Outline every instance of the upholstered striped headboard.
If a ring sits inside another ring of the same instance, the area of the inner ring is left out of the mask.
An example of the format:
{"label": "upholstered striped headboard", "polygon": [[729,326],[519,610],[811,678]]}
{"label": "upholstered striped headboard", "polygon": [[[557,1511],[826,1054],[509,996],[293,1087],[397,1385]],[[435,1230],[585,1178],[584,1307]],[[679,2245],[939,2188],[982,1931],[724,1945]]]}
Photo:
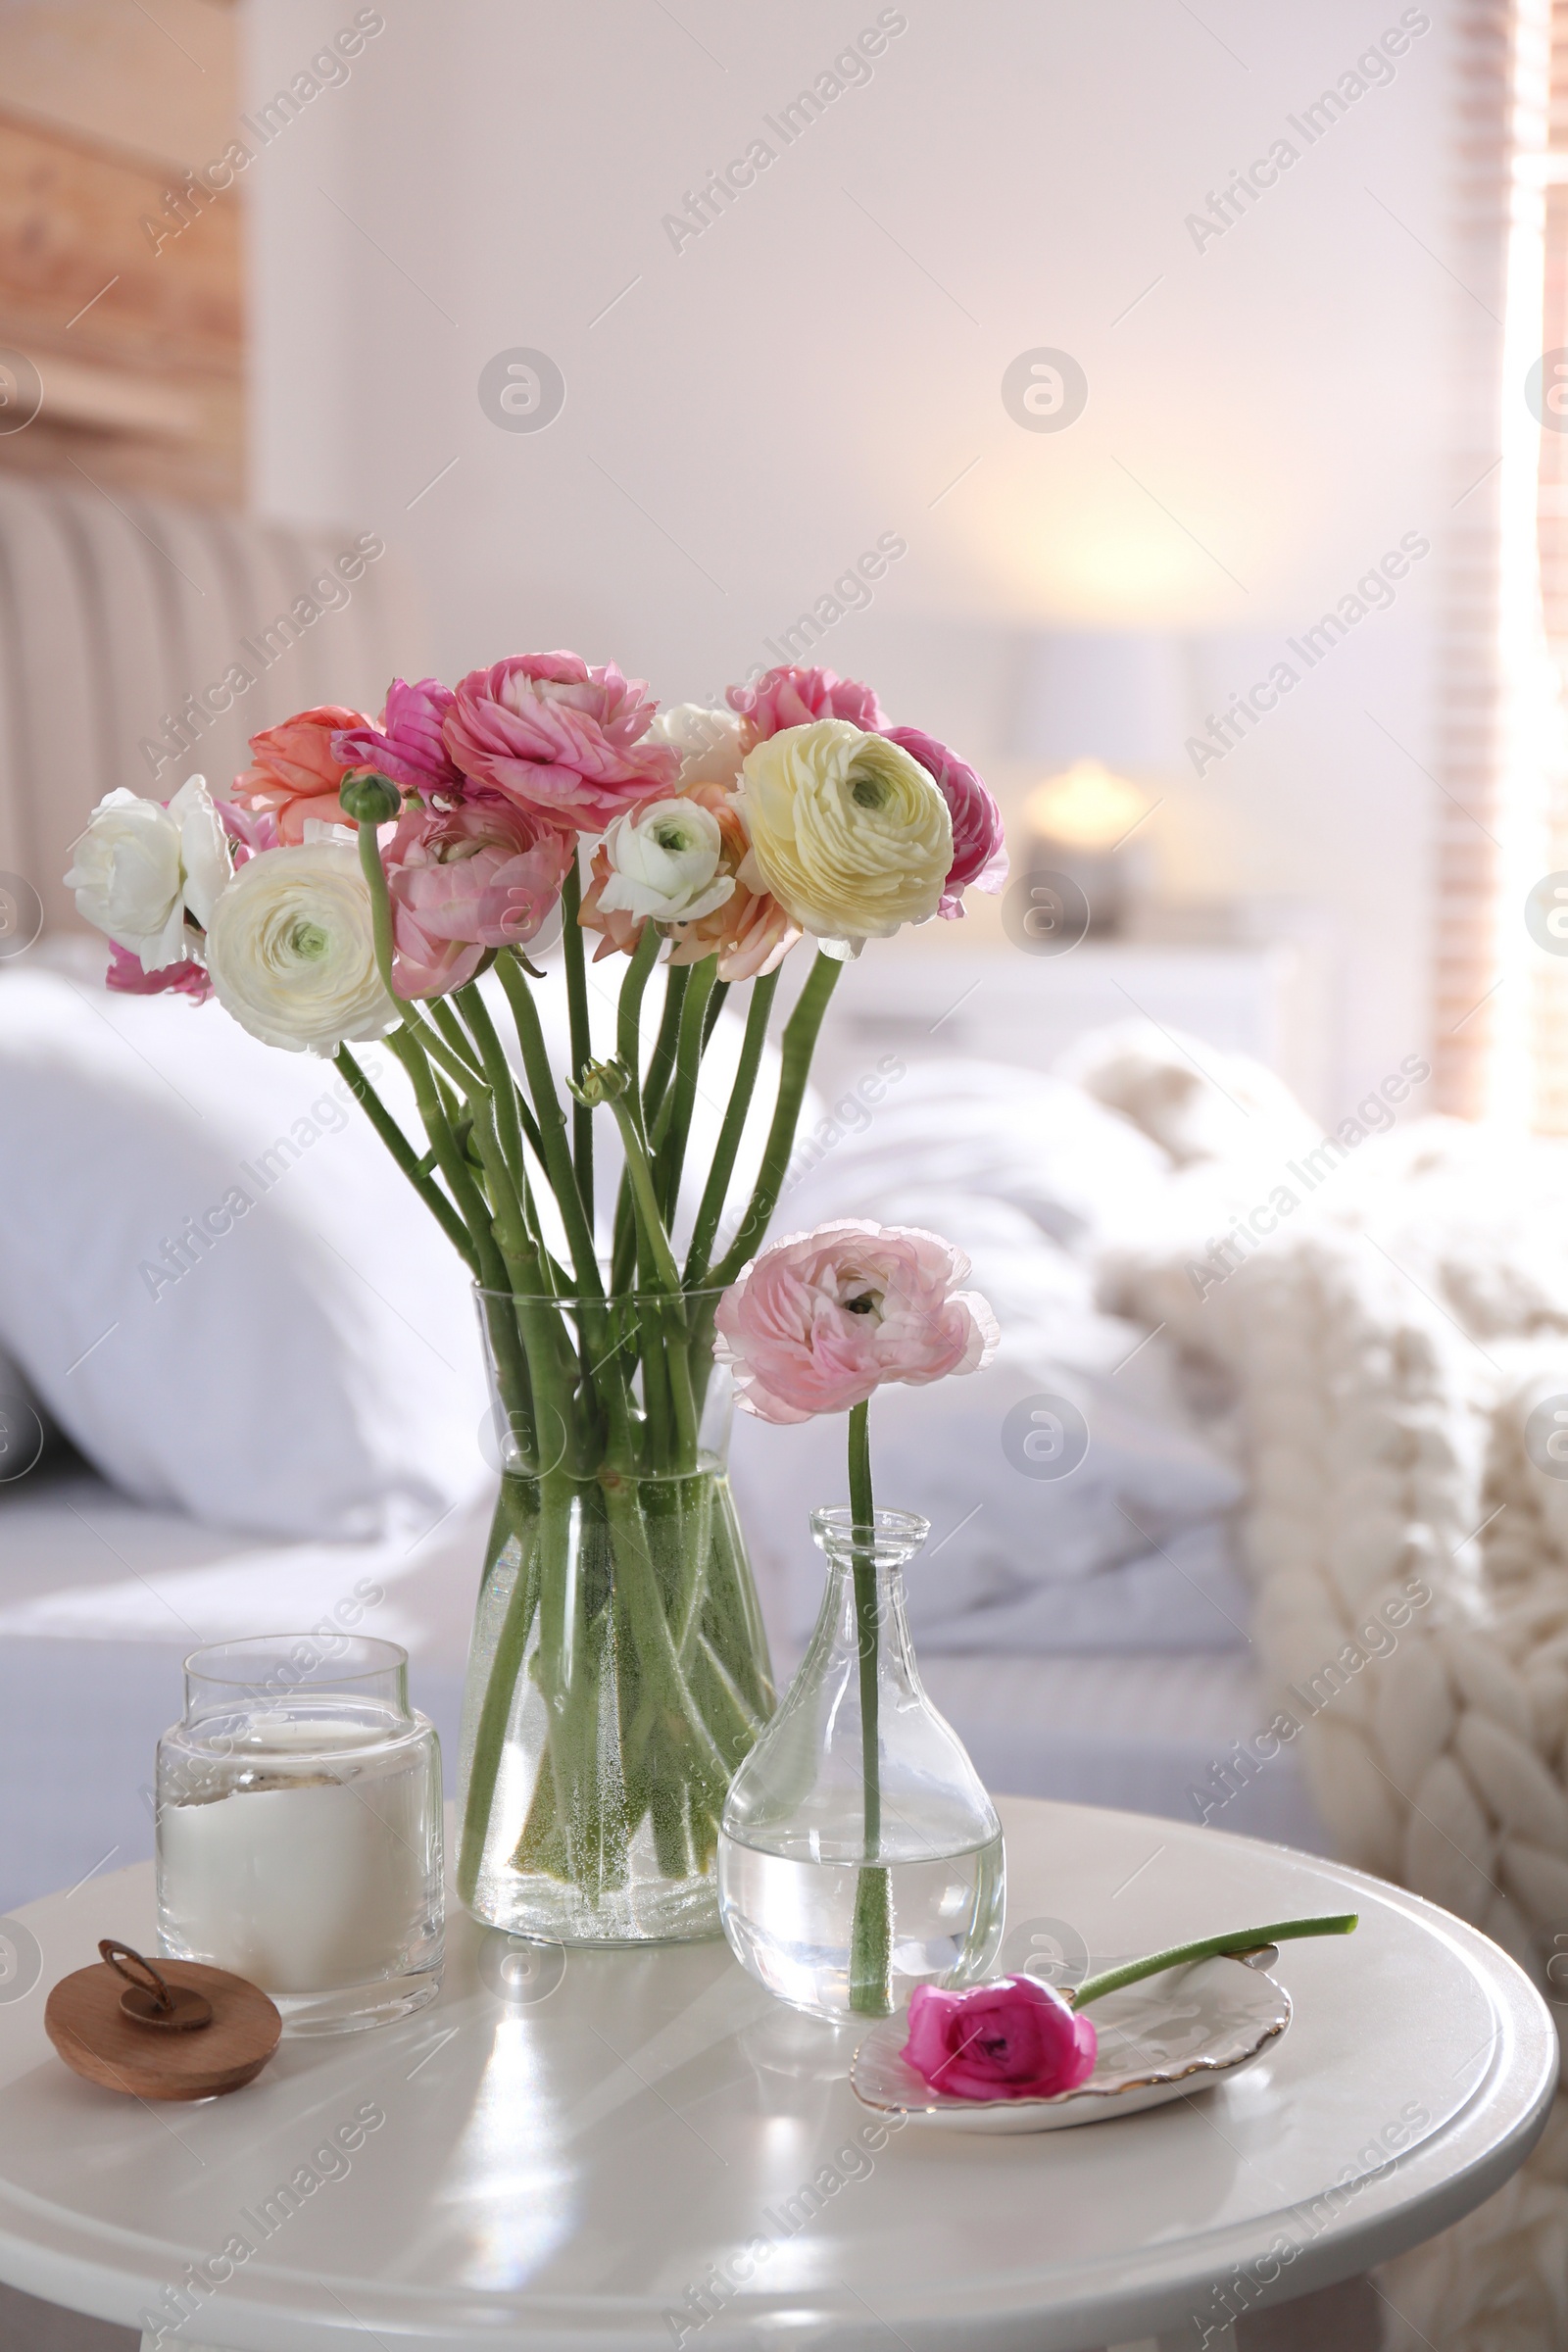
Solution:
{"label": "upholstered striped headboard", "polygon": [[164,799],[192,771],[225,783],[247,762],[246,737],[299,709],[330,700],[376,710],[392,674],[421,674],[422,636],[407,579],[376,534],[350,529],[302,532],[217,511],[188,509],[44,482],[0,478],[0,871],[20,875],[42,900],[46,927],[76,926],[75,908],[61,883],[72,844],[96,801],[117,785]]}

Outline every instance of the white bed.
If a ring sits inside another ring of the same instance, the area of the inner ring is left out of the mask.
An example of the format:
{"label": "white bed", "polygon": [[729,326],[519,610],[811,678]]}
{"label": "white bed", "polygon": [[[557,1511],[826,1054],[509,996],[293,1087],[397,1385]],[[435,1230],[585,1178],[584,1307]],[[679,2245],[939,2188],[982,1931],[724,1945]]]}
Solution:
{"label": "white bed", "polygon": [[[0,1915],[41,1893],[152,1853],[152,1757],[158,1734],[181,1709],[181,1657],[199,1642],[271,1625],[310,1626],[367,1578],[384,1592],[365,1626],[410,1648],[415,1697],[438,1725],[448,1756],[455,1758],[467,1633],[484,1533],[484,1508],[460,1510],[427,1537],[368,1544],[263,1544],[131,1502],[74,1462],[0,1490]],[[1247,1650],[1041,1656],[923,1652],[922,1671],[931,1697],[960,1732],[990,1787],[1192,1818],[1191,1788],[1210,1784],[1214,1765],[1268,1718]],[[1287,1753],[1213,1815],[1221,1827],[1299,1845],[1322,1845],[1312,1805]],[[776,1591],[763,1586],[781,1669],[794,1653]]]}

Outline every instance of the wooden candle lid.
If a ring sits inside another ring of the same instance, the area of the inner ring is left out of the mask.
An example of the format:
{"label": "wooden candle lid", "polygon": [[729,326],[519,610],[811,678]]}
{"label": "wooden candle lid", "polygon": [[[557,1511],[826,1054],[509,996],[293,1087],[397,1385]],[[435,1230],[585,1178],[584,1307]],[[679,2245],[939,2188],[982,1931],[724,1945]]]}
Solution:
{"label": "wooden candle lid", "polygon": [[45,2007],[45,2030],[63,2061],[80,2076],[107,2088],[147,2099],[196,2100],[237,2089],[253,2080],[274,2051],[281,2034],[280,2013],[263,1991],[236,1975],[195,1962],[163,1959],[155,1965],[122,1943],[105,1938],[100,1944],[103,1962],[72,1974],[53,1986]]}

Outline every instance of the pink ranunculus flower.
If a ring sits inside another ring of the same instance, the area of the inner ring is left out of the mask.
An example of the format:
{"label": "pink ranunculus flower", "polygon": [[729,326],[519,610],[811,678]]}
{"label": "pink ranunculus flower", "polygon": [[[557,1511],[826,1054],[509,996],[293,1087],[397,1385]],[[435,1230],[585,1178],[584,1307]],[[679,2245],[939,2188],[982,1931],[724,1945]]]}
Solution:
{"label": "pink ranunculus flower", "polygon": [[888,722],[873,689],[858,681],[840,678],[832,669],[778,666],[751,685],[730,687],[725,698],[742,719],[741,746],[743,753],[783,730],[829,717],[845,719],[866,731],[884,731]]}
{"label": "pink ranunculus flower", "polygon": [[883,1383],[926,1384],[950,1374],[972,1372],[991,1360],[1001,1338],[995,1317],[984,1298],[959,1287],[969,1270],[969,1259],[933,1233],[846,1219],[781,1241],[756,1258],[725,1293],[717,1309],[715,1356],[733,1367],[739,1405],[765,1421],[785,1425],[860,1404]]}
{"label": "pink ranunculus flower", "polygon": [[276,819],[269,809],[241,808],[234,802],[215,799],[216,809],[230,847],[230,856],[236,871],[253,857],[280,846],[280,835]]}
{"label": "pink ranunculus flower", "polygon": [[393,915],[395,989],[403,998],[424,998],[449,992],[470,980],[489,949],[524,945],[536,937],[554,906],[577,850],[574,836],[504,802],[485,802],[443,811],[413,808],[401,817],[383,853]]}
{"label": "pink ranunculus flower", "polygon": [[198,1004],[206,1002],[215,992],[205,966],[193,959],[185,958],[157,970],[147,971],[136,955],[110,941],[110,959],[104,982],[110,992],[143,996],[165,993],[182,993]]}
{"label": "pink ranunculus flower", "polygon": [[908,2035],[901,2055],[933,2090],[958,2098],[989,2101],[1050,2097],[1078,2088],[1093,2073],[1098,2049],[1097,2028],[1087,2015],[1079,2015],[1057,1990],[1027,1976],[1004,1979],[955,1991],[921,1984],[910,1996]]}
{"label": "pink ranunculus flower", "polygon": [[409,791],[418,792],[424,799],[450,801],[462,796],[463,778],[448,751],[443,730],[445,718],[455,700],[453,691],[432,677],[413,683],[394,677],[388,690],[379,721],[337,731],[332,738],[332,753],[348,767],[372,769]]}
{"label": "pink ranunculus flower", "polygon": [[562,651],[512,658],[460,679],[443,728],[452,759],[466,777],[555,826],[598,833],[637,804],[671,790],[681,761],[677,749],[643,741],[656,710],[644,680],[626,679],[614,664],[591,668],[574,653]]}
{"label": "pink ranunculus flower", "polygon": [[281,844],[295,846],[305,842],[305,822],[312,817],[333,825],[345,822],[338,796],[343,776],[354,762],[339,759],[333,751],[333,737],[341,731],[368,728],[371,723],[365,713],[343,706],[317,706],[249,738],[255,764],[235,778],[230,798],[241,808],[270,811],[276,818]]}
{"label": "pink ranunculus flower", "polygon": [[1003,890],[1009,872],[1002,814],[996,801],[976,771],[940,741],[917,727],[905,726],[881,729],[891,741],[903,748],[931,775],[947,803],[952,817],[954,854],[938,912],[944,918],[962,917],[962,891],[973,885],[994,896]]}

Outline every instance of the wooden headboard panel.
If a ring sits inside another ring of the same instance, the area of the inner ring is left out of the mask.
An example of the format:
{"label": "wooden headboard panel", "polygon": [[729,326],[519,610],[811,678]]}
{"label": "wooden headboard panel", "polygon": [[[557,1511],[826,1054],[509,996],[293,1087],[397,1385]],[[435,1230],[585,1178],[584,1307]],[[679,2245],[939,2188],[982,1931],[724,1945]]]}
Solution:
{"label": "wooden headboard panel", "polygon": [[164,800],[193,771],[224,784],[247,762],[246,737],[301,708],[331,700],[377,711],[390,676],[420,673],[420,634],[408,582],[376,534],[348,528],[304,534],[215,510],[179,507],[0,475],[0,872],[20,875],[40,897],[46,926],[78,927],[74,903],[61,884],[73,842],[97,800],[118,785]]}

